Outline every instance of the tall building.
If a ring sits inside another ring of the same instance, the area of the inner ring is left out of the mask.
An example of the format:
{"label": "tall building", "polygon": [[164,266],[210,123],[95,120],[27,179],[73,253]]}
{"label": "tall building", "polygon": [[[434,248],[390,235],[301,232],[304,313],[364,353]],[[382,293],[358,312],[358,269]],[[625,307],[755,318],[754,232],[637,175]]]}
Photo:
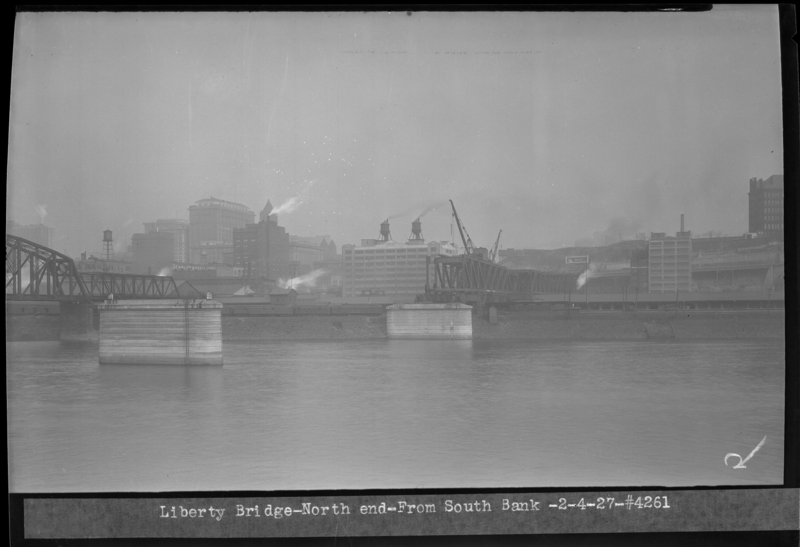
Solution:
{"label": "tall building", "polygon": [[17,236],[50,248],[52,248],[54,243],[54,229],[43,224],[19,225],[12,221],[7,221],[6,225],[8,234]]}
{"label": "tall building", "polygon": [[189,208],[189,228],[190,262],[200,264],[220,263],[227,264],[233,264],[233,229],[242,229],[254,220],[256,214],[244,205],[211,197],[197,202]]}
{"label": "tall building", "polygon": [[139,274],[158,275],[163,269],[172,266],[174,254],[173,245],[173,234],[165,232],[153,232],[144,234],[133,234],[132,239],[132,244],[133,264],[132,273]]}
{"label": "tall building", "polygon": [[326,261],[335,260],[338,258],[337,247],[335,243],[332,238],[326,244],[324,240],[320,245],[324,252],[324,258]]}
{"label": "tall building", "polygon": [[144,223],[145,233],[163,232],[172,234],[173,238],[173,242],[174,262],[181,263],[188,263],[190,258],[189,251],[189,221],[182,219],[159,219],[154,222],[148,222]]}
{"label": "tall building", "polygon": [[413,296],[424,292],[427,278],[433,279],[434,269],[432,260],[428,271],[427,258],[439,255],[453,256],[457,254],[457,249],[449,242],[431,242],[426,244],[421,235],[421,223],[415,221],[412,226],[412,237],[405,243],[395,242],[391,239],[388,220],[381,224],[381,234],[379,239],[362,239],[361,246],[342,245],[342,272],[343,296],[348,297],[374,294]]}
{"label": "tall building", "polygon": [[783,239],[784,235],[784,184],[783,175],[774,175],[765,180],[751,178],[749,182],[749,232],[758,234],[759,236]]}
{"label": "tall building", "polygon": [[241,228],[235,228],[232,234],[233,262],[234,266],[243,268],[244,276],[250,278],[262,278],[272,285],[282,278],[291,278],[289,248],[290,244],[289,237],[284,228],[279,226],[277,215],[271,215],[272,207],[269,201],[259,215],[259,220],[257,224],[249,223]]}
{"label": "tall building", "polygon": [[325,257],[325,251],[317,245],[295,241],[289,242],[289,260],[291,268],[291,276],[295,277],[308,274],[315,269],[315,265],[324,261]]}
{"label": "tall building", "polygon": [[692,270],[691,266],[692,250],[691,231],[676,232],[676,237],[670,237],[663,233],[652,233],[649,243],[648,252],[648,293],[668,293],[680,291],[689,292],[692,287]]}

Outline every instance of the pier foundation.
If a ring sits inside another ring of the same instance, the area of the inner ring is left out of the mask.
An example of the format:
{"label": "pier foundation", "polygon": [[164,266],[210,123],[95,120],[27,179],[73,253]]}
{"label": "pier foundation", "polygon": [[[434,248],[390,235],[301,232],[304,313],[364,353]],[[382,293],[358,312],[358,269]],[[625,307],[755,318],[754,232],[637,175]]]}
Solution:
{"label": "pier foundation", "polygon": [[106,302],[98,306],[100,312],[99,357],[100,364],[159,364],[190,365],[223,365],[221,316],[222,304],[213,300],[193,299],[173,300],[134,300]]}
{"label": "pier foundation", "polygon": [[395,304],[387,308],[387,336],[391,339],[472,339],[472,307],[465,304],[456,303],[454,304]]}

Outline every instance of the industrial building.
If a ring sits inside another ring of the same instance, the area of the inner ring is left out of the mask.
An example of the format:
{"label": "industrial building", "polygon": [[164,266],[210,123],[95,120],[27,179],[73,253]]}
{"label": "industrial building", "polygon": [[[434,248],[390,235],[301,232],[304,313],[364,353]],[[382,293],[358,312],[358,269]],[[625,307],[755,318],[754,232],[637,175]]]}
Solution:
{"label": "industrial building", "polygon": [[232,233],[233,265],[237,267],[243,268],[245,277],[253,279],[262,278],[270,285],[274,285],[278,279],[290,277],[289,237],[284,228],[278,225],[277,215],[270,215],[273,208],[269,200],[260,213],[258,224],[249,223],[240,228],[235,228]]}
{"label": "industrial building", "polygon": [[172,234],[173,238],[173,250],[174,256],[173,261],[179,263],[188,263],[190,258],[189,253],[189,221],[184,219],[159,219],[154,222],[148,222],[144,223],[145,233],[163,232]]}
{"label": "industrial building", "polygon": [[692,289],[692,248],[691,231],[679,231],[674,238],[662,233],[651,233],[648,249],[648,289],[650,293],[660,293],[681,291],[686,293]]}
{"label": "industrial building", "polygon": [[451,242],[433,241],[427,244],[422,236],[421,223],[419,219],[412,223],[411,237],[405,243],[392,241],[388,219],[381,224],[380,237],[376,239],[362,239],[361,246],[342,245],[342,271],[343,297],[349,297],[367,295],[394,295],[413,296],[425,292],[426,279],[433,280],[433,264],[428,271],[428,257],[432,258],[438,255],[454,256],[458,253],[456,248]]}
{"label": "industrial building", "polygon": [[784,234],[784,184],[783,175],[774,175],[765,180],[752,177],[749,182],[749,232],[756,234],[760,237],[768,237],[783,240]]}
{"label": "industrial building", "polygon": [[211,197],[197,202],[189,208],[189,226],[190,262],[198,264],[209,264],[214,263],[233,264],[233,229],[242,229],[254,221],[255,213],[244,205]]}

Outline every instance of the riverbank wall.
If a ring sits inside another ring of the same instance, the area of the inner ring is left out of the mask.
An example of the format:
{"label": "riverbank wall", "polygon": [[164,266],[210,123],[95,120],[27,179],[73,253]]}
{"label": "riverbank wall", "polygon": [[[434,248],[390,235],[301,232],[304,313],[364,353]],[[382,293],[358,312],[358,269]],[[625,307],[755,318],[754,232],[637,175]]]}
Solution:
{"label": "riverbank wall", "polygon": [[[473,318],[473,339],[595,340],[646,340],[785,339],[785,317],[783,312],[752,312],[714,313],[689,312],[675,314],[662,312],[608,313],[533,313],[527,312],[499,314],[496,325],[481,318]],[[379,339],[387,337],[386,315],[378,316],[316,317],[223,317],[223,340],[325,340],[348,339]]]}
{"label": "riverbank wall", "polygon": [[785,316],[783,312],[743,312],[702,312],[635,312],[559,314],[535,313],[500,314],[496,325],[483,320],[473,322],[473,339],[509,339],[520,338],[542,340],[671,340],[785,339]]}
{"label": "riverbank wall", "polygon": [[[563,312],[510,312],[498,314],[496,325],[484,319],[473,317],[473,339],[594,340],[735,340],[785,339],[785,314],[781,311],[752,311],[727,312],[587,312],[567,314]],[[387,338],[386,315],[351,315],[347,316],[314,316],[288,317],[274,316],[222,317],[222,341],[251,340],[324,340],[375,339]],[[11,341],[59,340],[59,316],[36,315],[22,316],[6,315],[6,340]]]}

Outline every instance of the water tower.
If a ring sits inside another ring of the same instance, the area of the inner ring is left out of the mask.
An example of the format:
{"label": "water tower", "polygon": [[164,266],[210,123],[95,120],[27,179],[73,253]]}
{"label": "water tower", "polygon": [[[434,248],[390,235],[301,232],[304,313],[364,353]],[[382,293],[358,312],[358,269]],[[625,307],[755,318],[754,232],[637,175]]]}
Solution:
{"label": "water tower", "polygon": [[380,236],[379,241],[385,242],[390,240],[390,227],[388,219],[381,223]]}
{"label": "water tower", "polygon": [[112,231],[107,229],[103,233],[103,240],[104,244],[103,253],[103,258],[106,260],[111,260],[113,256],[113,244]]}
{"label": "water tower", "polygon": [[421,232],[421,222],[420,218],[418,218],[412,222],[412,227],[411,234],[409,238],[409,242],[420,242],[418,243],[425,242]]}

